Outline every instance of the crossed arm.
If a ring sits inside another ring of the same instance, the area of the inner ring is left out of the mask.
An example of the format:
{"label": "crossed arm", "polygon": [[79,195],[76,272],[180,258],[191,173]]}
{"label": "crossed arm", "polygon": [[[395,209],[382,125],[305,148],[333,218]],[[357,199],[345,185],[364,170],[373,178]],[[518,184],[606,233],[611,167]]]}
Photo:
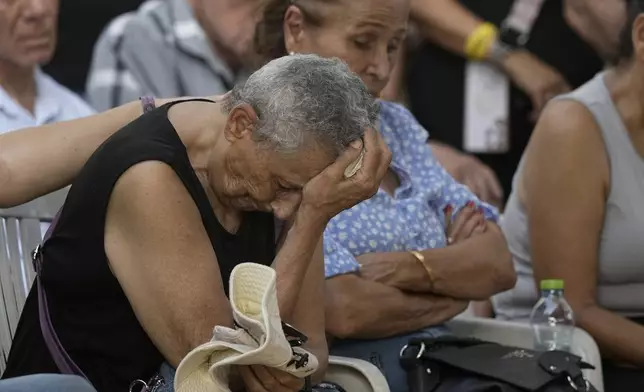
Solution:
{"label": "crossed arm", "polygon": [[514,287],[515,277],[506,244],[500,229],[494,223],[488,222],[484,233],[476,235],[462,242],[443,248],[423,250],[425,260],[433,269],[433,282],[429,280],[427,273],[414,256],[406,252],[388,252],[368,253],[356,258],[360,264],[377,263],[380,273],[368,277],[357,273],[337,276],[327,280],[327,331],[336,337],[343,338],[376,339],[406,333],[446,322],[465,310],[470,300],[486,299],[493,294]]}

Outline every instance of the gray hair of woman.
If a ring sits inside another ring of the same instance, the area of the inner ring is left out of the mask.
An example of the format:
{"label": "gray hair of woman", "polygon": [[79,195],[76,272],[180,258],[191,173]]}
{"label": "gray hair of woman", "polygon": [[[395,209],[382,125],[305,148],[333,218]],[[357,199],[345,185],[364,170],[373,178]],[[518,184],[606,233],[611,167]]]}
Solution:
{"label": "gray hair of woman", "polygon": [[296,54],[272,60],[250,76],[245,83],[234,88],[226,97],[222,106],[226,112],[243,103],[250,105],[255,111],[258,117],[258,123],[254,134],[255,140],[283,152],[290,152],[298,149],[311,140],[318,142],[336,156],[346,148],[351,142],[361,138],[366,128],[375,128],[379,111],[379,106],[358,76],[349,70],[346,64],[337,59],[326,59],[315,55]]}

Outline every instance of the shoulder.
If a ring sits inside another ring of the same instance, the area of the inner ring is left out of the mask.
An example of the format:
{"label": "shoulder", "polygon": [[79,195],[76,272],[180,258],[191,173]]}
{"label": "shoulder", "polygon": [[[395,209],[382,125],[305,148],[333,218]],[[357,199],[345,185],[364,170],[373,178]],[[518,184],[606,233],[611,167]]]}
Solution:
{"label": "shoulder", "polygon": [[591,111],[581,102],[571,99],[564,99],[553,100],[547,105],[539,119],[535,128],[531,143],[541,146],[546,145],[554,147],[569,149],[576,151],[582,151],[587,148],[589,149],[596,148],[598,144],[603,147],[603,141],[599,127]]}
{"label": "shoulder", "polygon": [[391,101],[379,100],[380,106],[380,114],[381,118],[390,121],[394,122],[409,121],[415,121],[414,117],[410,111],[402,105]]}
{"label": "shoulder", "polygon": [[522,172],[523,189],[526,195],[532,193],[536,196],[553,187],[560,189],[571,187],[588,190],[605,188],[609,181],[609,166],[603,139],[600,129],[592,114],[584,104],[573,100],[561,99],[550,102],[543,112],[536,126],[525,153],[525,165]]}
{"label": "shoulder", "polygon": [[[110,200],[110,210],[119,217],[121,222],[131,225],[132,229],[149,230],[156,233],[161,227],[174,232],[187,229],[186,225],[200,222],[200,213],[189,192],[173,169],[166,163],[159,161],[145,161],[132,166],[121,175],[114,186]],[[168,222],[173,222],[169,226]]]}
{"label": "shoulder", "polygon": [[428,133],[418,122],[412,113],[405,107],[397,103],[380,100],[380,115],[381,131],[384,133],[390,133],[398,140],[408,140],[416,142],[425,142],[428,138]]}
{"label": "shoulder", "polygon": [[162,42],[172,27],[170,21],[169,14],[169,6],[167,1],[155,0],[150,1],[145,1],[137,11],[129,12],[121,15],[112,20],[103,31],[100,36],[97,48],[104,48],[107,46],[114,48],[130,41],[140,42],[146,40],[153,39]]}

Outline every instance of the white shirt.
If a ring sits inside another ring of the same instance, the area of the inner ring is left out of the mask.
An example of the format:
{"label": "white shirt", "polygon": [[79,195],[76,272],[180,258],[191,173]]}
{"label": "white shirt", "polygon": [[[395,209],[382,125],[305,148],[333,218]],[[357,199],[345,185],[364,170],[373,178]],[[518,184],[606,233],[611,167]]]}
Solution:
{"label": "white shirt", "polygon": [[37,126],[92,115],[95,111],[76,94],[58,83],[52,78],[44,73],[40,69],[36,69],[34,74],[37,94],[33,114],[19,104],[0,86],[0,134],[26,127]]}

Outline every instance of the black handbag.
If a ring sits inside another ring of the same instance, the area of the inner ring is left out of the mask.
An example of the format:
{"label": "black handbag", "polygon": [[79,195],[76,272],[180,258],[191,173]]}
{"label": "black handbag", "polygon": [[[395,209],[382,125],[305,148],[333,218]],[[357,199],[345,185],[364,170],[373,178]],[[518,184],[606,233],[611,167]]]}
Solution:
{"label": "black handbag", "polygon": [[410,392],[598,392],[583,375],[582,369],[595,369],[592,365],[582,361],[580,357],[561,351],[543,352],[506,346],[476,339],[453,337],[440,337],[436,338],[414,338],[400,352],[400,363],[407,373]]}

